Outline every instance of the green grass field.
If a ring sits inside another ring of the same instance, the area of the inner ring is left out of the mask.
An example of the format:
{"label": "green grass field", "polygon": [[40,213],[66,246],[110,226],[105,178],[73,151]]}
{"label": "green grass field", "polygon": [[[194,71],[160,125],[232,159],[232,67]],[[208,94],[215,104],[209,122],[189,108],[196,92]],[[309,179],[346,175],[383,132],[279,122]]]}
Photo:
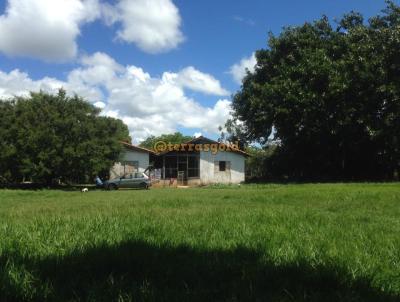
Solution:
{"label": "green grass field", "polygon": [[47,190],[39,191],[0,190],[0,301],[189,301],[400,301],[400,183],[389,184],[251,185],[185,189],[165,189],[112,191],[94,191],[86,193]]}

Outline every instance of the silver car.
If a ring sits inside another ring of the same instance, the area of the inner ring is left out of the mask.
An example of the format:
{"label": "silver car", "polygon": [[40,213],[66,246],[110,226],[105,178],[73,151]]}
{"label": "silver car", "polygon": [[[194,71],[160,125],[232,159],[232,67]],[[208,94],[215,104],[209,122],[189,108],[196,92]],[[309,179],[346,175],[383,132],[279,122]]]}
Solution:
{"label": "silver car", "polygon": [[108,189],[109,190],[116,190],[120,188],[138,188],[147,189],[151,186],[151,182],[148,176],[144,173],[139,172],[136,172],[122,176],[118,178],[112,179],[104,182],[104,188]]}

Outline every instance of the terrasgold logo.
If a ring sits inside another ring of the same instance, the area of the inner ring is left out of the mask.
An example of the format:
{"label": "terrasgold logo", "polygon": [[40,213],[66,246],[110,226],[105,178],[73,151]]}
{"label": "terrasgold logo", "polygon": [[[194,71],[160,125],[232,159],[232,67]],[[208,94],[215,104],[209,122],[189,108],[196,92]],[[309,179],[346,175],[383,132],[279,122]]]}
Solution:
{"label": "terrasgold logo", "polygon": [[155,143],[153,148],[155,152],[161,153],[164,152],[169,152],[174,151],[179,152],[202,151],[207,152],[211,151],[212,154],[216,154],[219,152],[223,152],[240,151],[238,142],[232,143],[220,143],[200,144],[186,143],[176,144],[168,143],[163,141],[159,141]]}

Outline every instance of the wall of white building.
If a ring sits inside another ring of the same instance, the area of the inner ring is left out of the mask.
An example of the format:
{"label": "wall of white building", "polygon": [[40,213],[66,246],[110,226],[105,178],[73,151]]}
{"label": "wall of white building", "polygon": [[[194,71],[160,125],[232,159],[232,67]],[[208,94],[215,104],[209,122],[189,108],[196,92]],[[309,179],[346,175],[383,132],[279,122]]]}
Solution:
{"label": "wall of white building", "polygon": [[[210,151],[208,152],[200,151],[200,180],[202,184],[223,183],[227,184],[232,183],[239,183],[245,181],[245,156],[241,154],[234,152],[229,152],[221,151],[215,154]],[[217,163],[217,162],[221,161],[225,161],[228,163],[225,171],[219,171],[219,167]]]}
{"label": "wall of white building", "polygon": [[128,170],[124,164],[128,162],[138,162],[138,171],[136,172],[144,172],[144,171],[149,165],[149,153],[143,152],[139,152],[132,150],[125,150],[121,155],[120,161],[114,164],[110,171],[110,179],[122,176],[126,172],[130,173],[132,171],[128,171]]}

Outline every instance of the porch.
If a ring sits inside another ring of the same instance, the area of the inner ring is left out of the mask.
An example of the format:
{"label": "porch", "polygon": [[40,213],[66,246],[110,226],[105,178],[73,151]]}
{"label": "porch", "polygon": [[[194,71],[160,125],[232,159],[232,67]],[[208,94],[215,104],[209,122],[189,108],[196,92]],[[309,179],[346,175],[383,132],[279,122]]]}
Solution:
{"label": "porch", "polygon": [[153,164],[154,171],[153,178],[162,186],[180,185],[183,186],[195,186],[200,184],[200,152],[196,151],[191,152],[170,152],[156,156],[151,156],[150,160]]}

